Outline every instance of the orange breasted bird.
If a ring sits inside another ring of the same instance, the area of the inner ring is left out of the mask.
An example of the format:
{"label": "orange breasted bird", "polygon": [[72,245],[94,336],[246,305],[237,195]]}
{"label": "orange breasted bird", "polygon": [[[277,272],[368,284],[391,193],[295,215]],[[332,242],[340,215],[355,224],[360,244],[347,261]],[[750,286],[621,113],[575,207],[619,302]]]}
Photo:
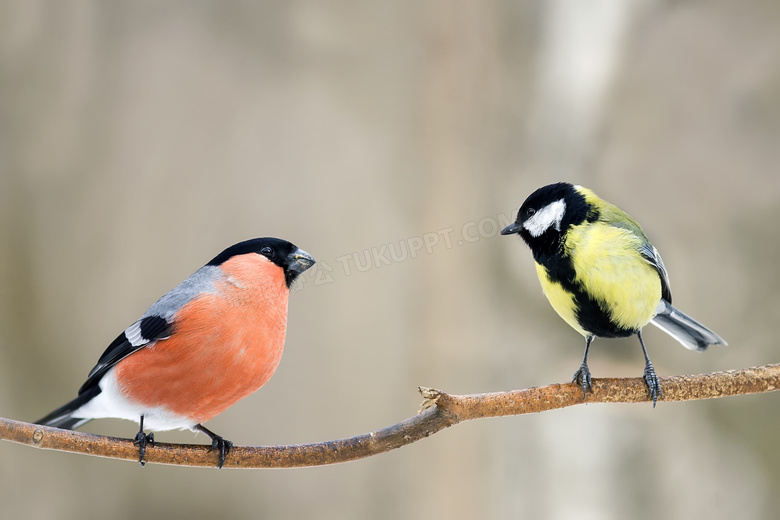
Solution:
{"label": "orange breasted bird", "polygon": [[156,302],[135,322],[123,331],[107,348],[79,390],[76,398],[39,420],[38,424],[73,430],[94,419],[117,418],[139,421],[140,429],[134,440],[139,446],[139,460],[143,466],[147,443],[154,444],[154,433],[144,434],[144,428],[157,431],[188,429],[208,435],[212,441],[212,449],[218,449],[220,469],[233,444],[201,425],[241,399],[255,392],[269,380],[280,362],[285,341],[289,290],[295,279],[315,263],[310,255],[289,242],[274,238],[256,238],[236,244],[226,249]]}
{"label": "orange breasted bird", "polygon": [[722,338],[702,324],[673,307],[667,270],[657,250],[648,240],[639,224],[617,207],[597,197],[591,190],[566,183],[558,183],[539,188],[527,198],[518,211],[516,221],[501,231],[502,235],[519,234],[531,249],[543,291],[555,311],[573,328],[585,337],[586,345],[581,367],[575,372],[573,382],[578,382],[586,395],[591,385],[591,376],[587,363],[588,350],[595,337],[613,338],[637,335],[645,358],[644,377],[654,404],[662,395],[660,384],[644,344],[642,328],[650,323],[662,329],[688,349],[702,351],[710,345],[727,345]]}

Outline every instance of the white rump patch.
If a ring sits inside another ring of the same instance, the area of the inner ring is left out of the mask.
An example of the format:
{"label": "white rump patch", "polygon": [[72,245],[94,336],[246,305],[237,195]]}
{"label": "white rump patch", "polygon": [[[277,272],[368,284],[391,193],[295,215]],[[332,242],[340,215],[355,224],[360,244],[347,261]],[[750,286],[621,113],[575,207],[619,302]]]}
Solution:
{"label": "white rump patch", "polygon": [[180,416],[169,411],[163,406],[153,407],[146,407],[135,403],[126,398],[119,389],[113,367],[100,381],[101,393],[72,413],[73,417],[89,419],[110,418],[116,418],[130,420],[138,423],[142,414],[144,418],[144,425],[146,429],[156,431],[164,431],[178,429],[192,429],[195,424],[194,420]]}
{"label": "white rump patch", "polygon": [[560,231],[561,222],[566,210],[566,205],[565,200],[561,199],[549,204],[535,213],[534,215],[523,223],[523,227],[534,237],[538,237],[550,228],[554,226],[557,231]]}

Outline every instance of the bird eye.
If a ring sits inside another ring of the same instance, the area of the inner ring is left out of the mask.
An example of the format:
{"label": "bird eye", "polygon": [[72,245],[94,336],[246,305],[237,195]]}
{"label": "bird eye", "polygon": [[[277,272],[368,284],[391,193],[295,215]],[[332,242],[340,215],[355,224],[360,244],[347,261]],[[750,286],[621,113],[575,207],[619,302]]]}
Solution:
{"label": "bird eye", "polygon": [[260,255],[261,254],[268,257],[272,255],[274,251],[272,247],[266,246],[267,247],[263,247],[260,251]]}
{"label": "bird eye", "polygon": [[526,214],[526,218],[529,218],[533,216],[536,212],[537,211],[533,208],[527,208],[525,212]]}

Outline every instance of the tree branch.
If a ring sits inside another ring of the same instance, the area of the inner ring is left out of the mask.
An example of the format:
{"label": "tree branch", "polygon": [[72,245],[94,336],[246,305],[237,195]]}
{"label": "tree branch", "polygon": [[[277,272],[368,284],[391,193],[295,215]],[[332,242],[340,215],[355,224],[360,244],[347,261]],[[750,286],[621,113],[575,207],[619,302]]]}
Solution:
{"label": "tree branch", "polygon": [[[556,384],[523,390],[469,395],[454,395],[423,387],[418,388],[425,399],[422,411],[417,415],[392,426],[355,437],[313,444],[263,447],[233,447],[223,467],[246,468],[276,468],[326,465],[368,457],[410,444],[460,422],[473,419],[534,413],[586,403],[645,402],[650,400],[643,378],[622,379],[593,379],[593,391],[584,400],[580,387],[570,384]],[[780,363],[758,367],[692,376],[676,376],[660,379],[665,401],[683,401],[767,392],[780,389]],[[0,418],[0,439],[40,448],[134,461],[138,461],[138,448],[129,440],[53,428]],[[145,461],[155,463],[188,466],[216,466],[218,454],[209,450],[210,446],[157,443],[147,447]]]}

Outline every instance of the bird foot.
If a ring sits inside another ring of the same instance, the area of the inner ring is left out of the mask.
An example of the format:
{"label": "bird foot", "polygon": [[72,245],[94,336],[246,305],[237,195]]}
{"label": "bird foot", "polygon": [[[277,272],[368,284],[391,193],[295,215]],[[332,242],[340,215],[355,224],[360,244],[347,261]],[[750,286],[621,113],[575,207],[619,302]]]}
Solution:
{"label": "bird foot", "polygon": [[659,380],[652,363],[648,362],[645,367],[644,372],[644,377],[651,397],[653,401],[653,407],[655,407],[658,400],[663,398],[661,387]]}
{"label": "bird foot", "polygon": [[193,428],[193,430],[199,431],[207,435],[211,438],[212,442],[211,448],[208,450],[211,451],[218,449],[219,451],[219,460],[218,469],[222,468],[224,464],[226,456],[233,447],[233,443],[214,433],[200,424],[196,424]]}
{"label": "bird foot", "polygon": [[587,364],[583,363],[579,369],[575,373],[573,377],[572,382],[578,384],[583,390],[583,399],[587,396],[588,389],[593,390],[592,385],[592,380],[590,372]]}
{"label": "bird foot", "polygon": [[233,446],[233,442],[226,440],[220,436],[216,436],[212,438],[212,443],[211,447],[209,451],[217,449],[219,450],[219,460],[218,469],[222,468],[224,464],[226,456],[229,453]]}
{"label": "bird foot", "polygon": [[147,444],[154,445],[154,433],[146,434],[141,429],[136,435],[134,440],[134,444],[139,446],[139,461],[141,466],[145,466],[146,462],[144,461],[146,450]]}

